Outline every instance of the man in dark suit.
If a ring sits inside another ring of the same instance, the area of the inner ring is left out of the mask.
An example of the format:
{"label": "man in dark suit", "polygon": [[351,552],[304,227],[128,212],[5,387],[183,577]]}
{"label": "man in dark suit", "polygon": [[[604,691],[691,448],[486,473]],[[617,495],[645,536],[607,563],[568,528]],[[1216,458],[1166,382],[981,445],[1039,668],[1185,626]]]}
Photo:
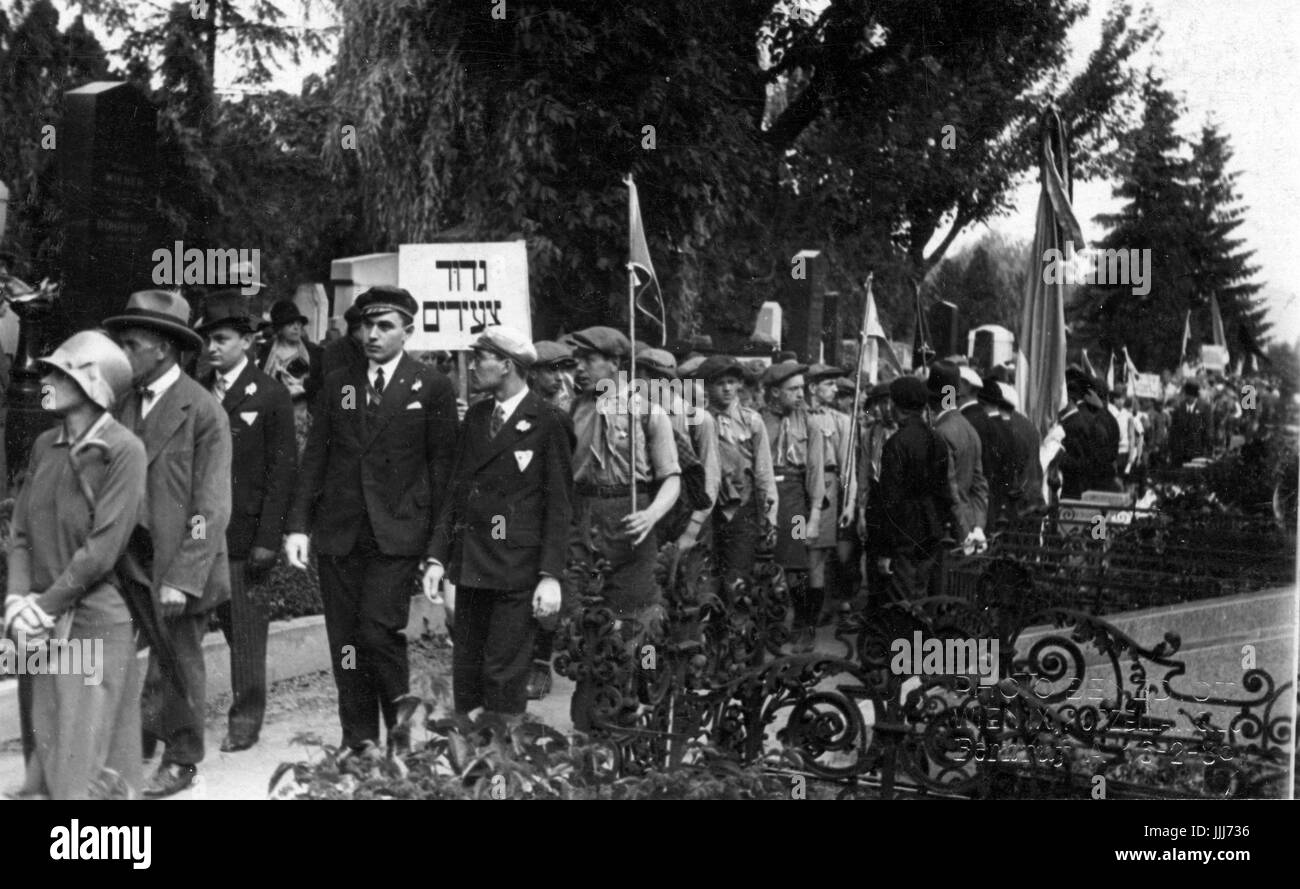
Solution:
{"label": "man in dark suit", "polygon": [[911,601],[939,591],[936,585],[945,521],[952,512],[954,490],[950,482],[949,451],[943,439],[934,433],[923,416],[929,393],[925,384],[917,378],[904,376],[891,381],[890,393],[899,430],[885,442],[882,450],[879,492],[881,525],[885,555],[878,557],[877,570],[888,579],[886,590],[892,601]]}
{"label": "man in dark suit", "polygon": [[959,409],[960,373],[958,366],[948,361],[937,361],[930,365],[926,382],[932,418],[932,431],[948,448],[948,466],[952,491],[950,524],[953,538],[973,550],[984,544],[989,502],[989,484],[984,475],[982,445],[978,434]]}
{"label": "man in dark suit", "polygon": [[123,565],[129,581],[147,585],[174,659],[164,662],[156,646],[152,650],[141,703],[146,752],[161,739],[166,746],[160,765],[143,792],[150,797],[167,797],[192,785],[204,753],[205,671],[202,642],[210,611],[230,597],[230,583],[225,534],[231,511],[231,436],[225,411],[200,384],[180,371],[180,352],[202,348],[203,341],[189,326],[190,306],[179,294],[153,289],[132,294],[123,314],[104,320],[104,326],[116,335],[131,364],[136,388],[118,407],[118,421],[141,437],[148,456],[146,511],[140,524],[147,535],[136,534]]}
{"label": "man in dark suit", "polygon": [[307,569],[309,530],[319,551],[322,596],[339,702],[344,744],[354,754],[377,755],[380,713],[392,738],[397,699],[409,692],[405,629],[420,559],[428,554],[435,515],[447,485],[457,426],[455,398],[450,382],[441,372],[406,355],[404,345],[413,332],[417,303],[405,289],[381,285],[364,292],[357,301],[366,337],[367,368],[335,370],[319,393],[287,525],[286,552],[291,566]]}
{"label": "man in dark suit", "polygon": [[249,358],[255,332],[245,299],[236,289],[208,296],[203,321],[196,331],[206,339],[210,371],[202,384],[213,393],[228,415],[232,438],[232,513],[226,536],[230,562],[231,598],[216,611],[230,648],[232,697],[227,734],[220,747],[223,752],[241,751],[255,745],[262,725],[266,699],[266,653],[269,615],[263,602],[252,594],[252,588],[265,580],[278,555],[296,470],[293,408],[287,389],[257,368]]}
{"label": "man in dark suit", "polygon": [[480,388],[493,394],[468,408],[452,473],[452,488],[443,503],[430,552],[433,574],[425,592],[432,600],[444,565],[451,583],[444,598],[453,622],[453,691],[456,712],[468,714],[480,708],[514,722],[524,714],[537,619],[558,613],[561,602],[560,579],[566,565],[568,536],[572,513],[571,496],[572,472],[569,434],[557,413],[526,386],[523,373],[537,358],[536,350],[522,333],[503,326],[488,327],[474,345],[470,370]]}
{"label": "man in dark suit", "polygon": [[1170,426],[1169,443],[1172,465],[1176,467],[1195,458],[1210,454],[1212,419],[1210,403],[1200,398],[1200,386],[1194,381],[1187,381],[1183,388],[1184,401],[1176,406],[1172,411]]}
{"label": "man in dark suit", "polygon": [[344,318],[347,330],[344,336],[323,346],[321,352],[321,367],[323,376],[327,376],[335,370],[343,368],[365,368],[367,360],[364,348],[364,335],[362,329],[360,312],[354,304],[345,311]]}
{"label": "man in dark suit", "polygon": [[1010,519],[1009,509],[1018,473],[1015,441],[1008,426],[989,414],[988,407],[978,399],[985,387],[983,379],[971,368],[963,365],[959,367],[958,403],[962,416],[968,421],[980,439],[981,466],[988,488],[988,497],[985,528],[987,534],[997,530],[999,520]]}

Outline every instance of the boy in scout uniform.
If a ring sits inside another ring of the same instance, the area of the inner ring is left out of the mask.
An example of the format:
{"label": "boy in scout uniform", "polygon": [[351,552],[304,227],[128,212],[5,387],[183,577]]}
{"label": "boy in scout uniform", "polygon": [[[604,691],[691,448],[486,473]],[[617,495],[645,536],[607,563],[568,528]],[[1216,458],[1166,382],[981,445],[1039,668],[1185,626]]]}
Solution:
{"label": "boy in scout uniform", "polygon": [[715,562],[726,594],[730,595],[738,579],[748,577],[752,569],[763,518],[771,525],[776,526],[778,497],[766,424],[758,412],[740,404],[740,396],[746,376],[744,368],[735,358],[715,354],[704,360],[695,373],[706,385],[709,409],[717,428],[719,471],[719,487],[712,516]]}
{"label": "boy in scout uniform", "polygon": [[[591,566],[601,557],[609,564],[603,594],[616,619],[652,620],[662,611],[660,594],[653,575],[658,545],[656,526],[676,502],[680,489],[680,471],[672,427],[667,414],[639,399],[619,398],[620,367],[630,356],[630,343],[620,331],[607,327],[591,327],[570,336],[584,389],[574,404],[574,423],[577,441],[573,462],[575,485],[574,533],[571,549],[573,557]],[[574,727],[583,731],[591,729],[595,687],[590,681],[578,681],[571,709]],[[635,476],[637,487],[636,504],[632,504],[628,485]],[[635,452],[631,447],[635,422]]]}
{"label": "boy in scout uniform", "polygon": [[833,560],[840,543],[839,519],[842,505],[841,490],[849,457],[850,433],[849,416],[836,409],[837,379],[844,371],[840,368],[815,363],[810,369],[807,377],[810,402],[809,414],[824,435],[826,490],[822,505],[823,520],[816,538],[809,539],[809,606],[818,625],[830,624],[832,613],[823,610],[826,585],[831,583],[835,600],[843,599],[837,570],[848,558],[847,552],[841,561]]}
{"label": "boy in scout uniform", "polygon": [[804,401],[804,376],[809,367],[788,359],[769,366],[761,379],[765,388],[765,405],[762,412],[772,449],[772,459],[778,495],[778,515],[775,560],[786,572],[794,608],[793,623],[795,651],[811,651],[814,643],[816,621],[821,602],[811,603],[807,590],[807,573],[809,568],[808,541],[817,539],[823,519],[821,509],[826,494],[826,437],[810,416]]}

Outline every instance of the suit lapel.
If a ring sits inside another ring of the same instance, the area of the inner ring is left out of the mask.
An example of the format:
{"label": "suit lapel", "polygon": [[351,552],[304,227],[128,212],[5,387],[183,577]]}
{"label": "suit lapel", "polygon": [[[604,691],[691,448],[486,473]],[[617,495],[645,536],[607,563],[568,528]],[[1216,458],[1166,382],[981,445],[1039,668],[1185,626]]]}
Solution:
{"label": "suit lapel", "polygon": [[[403,353],[398,363],[392,380],[386,384],[377,416],[367,429],[366,448],[368,449],[397,413],[405,409],[411,394],[411,387],[415,381],[417,368],[413,359]],[[369,370],[368,365],[363,374],[363,392],[369,392]]]}
{"label": "suit lapel", "polygon": [[223,407],[229,415],[233,416],[239,406],[251,396],[246,390],[253,381],[253,376],[256,370],[255,365],[250,360],[227,391],[222,402]]}
{"label": "suit lapel", "polygon": [[185,421],[187,414],[192,403],[191,394],[188,389],[186,378],[182,372],[181,378],[164,392],[143,423],[141,438],[146,448],[148,463],[151,464],[163,450],[165,445]]}
{"label": "suit lapel", "polygon": [[[491,461],[505,449],[516,443],[536,425],[538,398],[531,390],[526,394],[513,415],[506,419],[506,423],[495,438],[486,441],[489,425],[485,425],[483,435],[487,445],[479,450],[472,464],[471,471],[476,470]],[[518,428],[524,420],[528,421],[524,430]],[[485,411],[485,416],[490,419],[491,411]]]}

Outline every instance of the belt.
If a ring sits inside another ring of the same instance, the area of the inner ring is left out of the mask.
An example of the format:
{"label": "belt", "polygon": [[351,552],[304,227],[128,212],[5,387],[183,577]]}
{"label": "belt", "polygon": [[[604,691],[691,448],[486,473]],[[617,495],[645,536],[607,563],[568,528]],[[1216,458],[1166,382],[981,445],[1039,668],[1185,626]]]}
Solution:
{"label": "belt", "polygon": [[824,473],[831,473],[838,474],[838,466],[828,465],[824,467]]}
{"label": "belt", "polygon": [[774,481],[779,482],[786,481],[788,476],[792,479],[805,477],[806,472],[803,467],[789,467],[782,470],[774,475]]}
{"label": "belt", "polygon": [[[575,483],[575,491],[579,496],[607,499],[630,496],[630,488],[629,484],[611,485],[603,485],[584,483]],[[638,496],[650,496],[651,493],[648,484],[639,482],[636,486]]]}

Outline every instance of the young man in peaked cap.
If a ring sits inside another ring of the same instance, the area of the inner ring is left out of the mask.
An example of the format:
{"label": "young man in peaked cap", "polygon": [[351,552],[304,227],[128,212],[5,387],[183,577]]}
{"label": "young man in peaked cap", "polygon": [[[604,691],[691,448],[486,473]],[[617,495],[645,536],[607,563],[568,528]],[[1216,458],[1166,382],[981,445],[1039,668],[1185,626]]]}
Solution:
{"label": "young man in peaked cap", "polygon": [[212,393],[228,416],[232,439],[232,512],[226,535],[230,564],[231,599],[217,607],[217,615],[230,648],[232,700],[226,735],[219,748],[224,752],[243,751],[257,743],[263,721],[266,699],[266,656],[269,613],[257,589],[267,578],[281,548],[285,522],[296,473],[296,448],[293,407],[287,388],[257,368],[250,356],[255,333],[246,298],[236,289],[208,295],[198,333],[206,339],[210,371],[202,383]]}
{"label": "young man in peaked cap", "polygon": [[432,575],[427,596],[446,571],[445,604],[452,618],[454,703],[457,713],[469,714],[481,709],[512,724],[524,714],[537,622],[557,615],[561,604],[561,580],[566,564],[571,517],[571,456],[569,435],[558,413],[525,385],[524,376],[538,357],[534,346],[518,331],[505,326],[488,327],[474,344],[470,370],[480,387],[493,395],[469,407],[430,551]]}
{"label": "young man in peaked cap", "polygon": [[231,435],[226,413],[208,391],[180,370],[180,353],[201,349],[204,340],[189,327],[190,307],[180,295],[168,291],[150,290],[132,294],[122,314],[104,320],[104,327],[116,336],[131,364],[135,389],[116,406],[118,421],[142,438],[148,458],[146,509],[140,523],[147,536],[135,535],[124,562],[126,581],[149,586],[163,632],[175,656],[166,661],[152,648],[142,699],[144,746],[149,753],[159,739],[166,745],[160,765],[144,789],[146,797],[168,797],[192,785],[204,755],[205,667],[202,644],[209,612],[230,597],[226,531],[231,512]]}
{"label": "young man in peaked cap", "polygon": [[[378,756],[379,720],[382,714],[390,745],[400,752],[406,741],[392,736],[398,700],[410,691],[405,631],[421,558],[431,554],[434,518],[442,504],[455,445],[456,403],[450,382],[441,372],[408,356],[403,348],[413,332],[417,305],[410,293],[398,287],[376,286],[357,298],[365,339],[366,367],[337,369],[323,382],[287,523],[286,551],[291,565],[306,571],[310,541],[318,552],[326,626],[339,698],[343,743],[353,755]],[[431,568],[423,572],[426,589],[435,573]]]}

